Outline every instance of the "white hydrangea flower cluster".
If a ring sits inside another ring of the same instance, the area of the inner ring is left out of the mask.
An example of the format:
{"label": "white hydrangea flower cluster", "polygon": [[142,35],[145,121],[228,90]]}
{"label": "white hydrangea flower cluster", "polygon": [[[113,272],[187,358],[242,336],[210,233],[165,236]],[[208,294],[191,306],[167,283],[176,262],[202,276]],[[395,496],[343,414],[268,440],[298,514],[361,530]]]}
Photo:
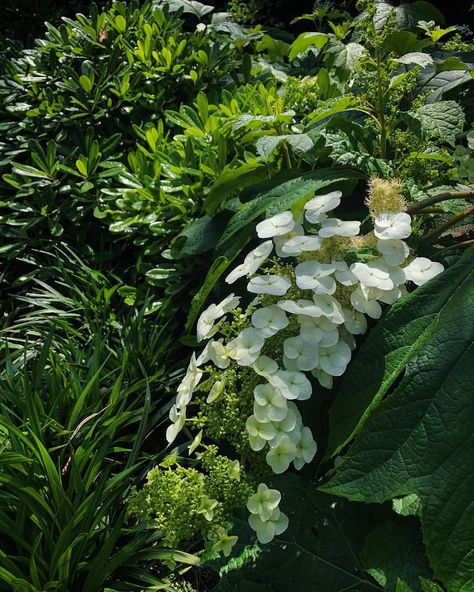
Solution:
{"label": "white hydrangea flower cluster", "polygon": [[[367,259],[346,262],[344,255],[352,244],[364,244],[365,237],[360,237],[360,222],[342,220],[330,214],[341,202],[341,192],[335,191],[309,200],[304,206],[303,214],[295,217],[292,211],[285,211],[260,222],[256,227],[259,238],[264,239],[225,279],[230,285],[242,277],[248,278],[247,291],[256,296],[244,314],[248,319],[247,325],[233,339],[215,338],[225,320],[225,315],[239,305],[239,298],[232,294],[218,304],[212,304],[201,314],[197,326],[198,341],[208,340],[198,359],[193,353],[186,375],[179,387],[176,402],[170,413],[171,424],[167,432],[168,441],[172,442],[186,421],[186,408],[203,374],[202,366],[210,361],[224,371],[231,363],[251,368],[262,380],[254,389],[253,414],[245,421],[249,444],[253,451],[264,451],[267,463],[275,474],[286,472],[292,463],[297,470],[313,460],[318,448],[310,428],[304,425],[296,403],[311,398],[314,378],[325,388],[332,388],[333,378],[342,375],[349,364],[357,335],[365,333],[367,326],[366,315],[377,320],[382,314],[381,303],[392,304],[406,292],[405,282],[412,281],[419,286],[443,271],[443,266],[422,257],[405,264],[410,255],[409,246],[403,241],[411,235],[411,217],[405,212],[383,212],[374,216],[374,232],[368,239],[375,255]],[[249,499],[250,523],[261,542],[268,542],[286,529],[289,520],[278,509],[280,494],[260,483],[258,492]],[[263,352],[265,345],[279,333],[284,337],[279,358],[275,359]],[[225,388],[225,377],[215,382],[208,394],[207,403],[211,404]],[[274,249],[279,259],[270,263],[269,258]]]}

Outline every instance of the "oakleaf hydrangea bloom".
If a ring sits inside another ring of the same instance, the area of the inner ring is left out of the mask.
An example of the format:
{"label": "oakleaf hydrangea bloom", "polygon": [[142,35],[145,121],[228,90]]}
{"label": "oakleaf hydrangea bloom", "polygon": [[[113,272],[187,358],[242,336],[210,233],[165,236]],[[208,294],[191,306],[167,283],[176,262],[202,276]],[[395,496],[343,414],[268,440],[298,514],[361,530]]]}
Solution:
{"label": "oakleaf hydrangea bloom", "polygon": [[265,544],[271,542],[275,536],[283,533],[287,529],[289,521],[287,516],[277,508],[276,508],[271,515],[268,520],[262,520],[258,514],[250,514],[249,519],[249,524],[255,532],[260,543]]}
{"label": "oakleaf hydrangea bloom", "polygon": [[274,511],[278,506],[281,500],[281,495],[279,491],[274,489],[269,489],[267,485],[263,483],[260,483],[256,493],[249,498],[247,504],[247,508],[251,514],[257,515],[263,521],[268,521],[271,517]]}
{"label": "oakleaf hydrangea bloom", "polygon": [[240,297],[235,297],[233,293],[227,297],[219,304],[211,304],[200,316],[197,323],[197,335],[198,341],[211,337],[218,329],[215,325],[215,321],[223,316],[237,306],[240,300]]}
{"label": "oakleaf hydrangea bloom", "polygon": [[[256,474],[261,475],[263,459],[269,475],[285,473],[292,465],[297,471],[312,462],[317,452],[317,439],[301,414],[301,402],[320,394],[320,388],[331,389],[334,381],[346,371],[358,340],[368,329],[367,318],[379,319],[385,305],[391,305],[406,293],[405,282],[421,285],[443,271],[443,266],[423,257],[413,258],[405,240],[411,235],[411,218],[406,212],[399,185],[392,182],[371,180],[369,207],[375,229],[364,236],[360,235],[361,221],[343,220],[333,215],[343,195],[338,191],[316,196],[291,211],[281,212],[257,223],[257,235],[262,240],[225,279],[230,284],[243,277],[247,278],[247,294],[242,295],[247,307],[240,308],[240,298],[232,294],[218,304],[211,304],[200,316],[197,325],[198,341],[206,341],[198,358],[193,354],[186,374],[178,388],[176,402],[171,409],[167,438],[171,444],[185,425],[201,431],[191,446],[198,458],[206,448],[206,437],[236,449],[238,484],[256,456],[261,455]],[[281,493],[262,483],[248,498],[249,523],[261,543],[269,542],[288,527],[288,518],[280,510]],[[221,510],[214,491],[211,497],[201,496],[198,512],[209,522]],[[225,530],[215,535],[213,548],[227,554],[235,542]]]}
{"label": "oakleaf hydrangea bloom", "polygon": [[274,248],[271,239],[262,243],[248,254],[245,258],[244,263],[236,267],[226,278],[226,282],[230,284],[234,283],[238,279],[244,276],[249,276],[255,273],[266,260]]}
{"label": "oakleaf hydrangea bloom", "polygon": [[374,233],[376,237],[383,240],[392,239],[404,239],[409,237],[411,233],[411,218],[408,213],[402,212],[397,213],[391,212],[384,212],[375,217],[374,226]]}
{"label": "oakleaf hydrangea bloom", "polygon": [[284,235],[292,230],[295,223],[291,212],[287,211],[276,215],[259,223],[256,227],[257,235],[261,238],[267,238]]}
{"label": "oakleaf hydrangea bloom", "polygon": [[247,287],[248,291],[257,294],[266,294],[278,296],[282,296],[285,295],[291,286],[291,282],[288,278],[275,275],[265,275],[261,276],[256,276],[251,279]]}
{"label": "oakleaf hydrangea bloom", "polygon": [[434,262],[424,257],[420,257],[414,259],[409,265],[404,268],[405,276],[407,280],[412,281],[419,287],[443,271],[443,267],[440,263]]}

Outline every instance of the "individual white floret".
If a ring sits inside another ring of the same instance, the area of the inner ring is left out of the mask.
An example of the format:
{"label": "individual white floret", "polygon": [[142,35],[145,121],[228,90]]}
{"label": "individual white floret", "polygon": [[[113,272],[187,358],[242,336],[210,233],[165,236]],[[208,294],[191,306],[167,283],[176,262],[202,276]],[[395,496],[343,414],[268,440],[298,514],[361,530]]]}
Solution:
{"label": "individual white floret", "polygon": [[295,415],[290,408],[288,411],[287,416],[282,420],[277,422],[273,422],[276,432],[276,434],[273,439],[268,442],[269,447],[272,448],[277,447],[283,438],[288,438],[295,444],[299,441],[301,432],[300,425],[296,421]]}
{"label": "individual white floret", "polygon": [[266,337],[271,337],[287,326],[289,322],[285,313],[278,305],[271,305],[256,310],[252,315],[252,324]]}
{"label": "individual white floret", "polygon": [[328,194],[320,196],[317,196],[309,200],[304,206],[306,219],[311,223],[318,223],[324,220],[326,213],[336,208],[340,203],[342,195],[341,191],[335,191]]}
{"label": "individual white floret", "polygon": [[274,360],[267,356],[261,354],[253,364],[252,367],[257,374],[265,377],[276,372],[278,369],[278,364]]}
{"label": "individual white floret", "polygon": [[283,246],[285,243],[293,238],[305,236],[304,228],[300,221],[296,220],[293,229],[289,232],[285,233],[284,235],[272,237],[275,247],[276,254],[281,258],[289,257],[294,255],[287,254],[283,250]]}
{"label": "individual white floret", "polygon": [[351,265],[350,269],[357,278],[361,284],[367,287],[377,287],[383,290],[390,290],[394,288],[394,283],[390,277],[390,273],[371,263],[367,264],[359,262],[356,262]]}
{"label": "individual white floret", "polygon": [[308,371],[316,367],[317,367],[319,358],[317,346],[308,341],[304,340],[302,336],[296,336],[285,339],[284,345],[284,354],[289,358],[295,360],[295,363],[298,370],[304,371]]}
{"label": "individual white floret", "polygon": [[320,343],[326,332],[331,332],[337,329],[338,325],[325,316],[311,317],[302,315],[297,317],[300,327],[300,334],[305,340],[316,343]]}
{"label": "individual white floret", "polygon": [[288,256],[296,256],[306,252],[317,251],[321,246],[322,240],[319,236],[311,235],[307,236],[297,235],[285,241],[281,247],[281,251]]}
{"label": "individual white floret", "polygon": [[[338,342],[339,338],[339,332],[338,328],[330,331],[324,331],[322,338],[319,343],[320,348],[321,347],[330,347],[334,345]],[[340,324],[339,327],[341,326]]]}
{"label": "individual white floret", "polygon": [[344,308],[343,310],[345,319],[344,324],[346,328],[351,334],[356,335],[360,335],[364,334],[367,330],[367,321],[364,315],[360,312],[351,308]]}
{"label": "individual white floret", "polygon": [[390,239],[404,239],[409,237],[411,233],[411,219],[410,215],[404,212],[395,213],[391,212],[385,212],[376,216],[374,222],[374,233],[376,237],[383,240]]}
{"label": "individual white floret", "polygon": [[176,404],[179,409],[184,409],[191,400],[194,390],[202,378],[203,372],[198,368],[195,354],[193,351],[186,373],[178,387],[177,390]]}
{"label": "individual white floret", "polygon": [[306,463],[310,463],[313,459],[317,451],[317,444],[314,439],[310,428],[304,427],[300,433],[300,438],[296,444],[297,453],[293,462],[296,469],[300,470]]}
{"label": "individual white floret", "polygon": [[281,500],[281,493],[275,489],[270,489],[265,483],[260,483],[256,493],[249,497],[247,504],[247,508],[251,514],[258,515],[262,521],[269,521],[274,511],[278,506]]}
{"label": "individual white floret", "polygon": [[382,254],[383,258],[387,264],[394,266],[400,265],[405,261],[409,254],[409,247],[402,239],[384,239],[386,240],[379,239],[377,242],[377,249]]}
{"label": "individual white floret", "polygon": [[278,389],[269,384],[262,384],[256,386],[254,390],[255,405],[254,406],[254,414],[259,421],[281,421],[287,414],[287,400],[283,396]]}
{"label": "individual white floret", "polygon": [[302,315],[312,317],[317,317],[321,316],[320,308],[315,305],[311,300],[303,299],[298,299],[297,301],[289,300],[283,300],[278,302],[277,306],[286,311],[293,314]]}
{"label": "individual white floret", "polygon": [[172,423],[168,427],[166,431],[166,441],[170,444],[175,440],[177,436],[184,426],[186,418],[186,407],[179,411],[175,403],[170,410],[169,417]]}
{"label": "individual white floret", "polygon": [[351,237],[359,235],[361,222],[357,221],[345,221],[335,218],[329,218],[321,222],[321,228],[319,231],[319,236],[323,238],[327,238],[335,236]]}
{"label": "individual white floret", "polygon": [[321,348],[319,362],[320,368],[332,376],[340,376],[344,373],[351,358],[351,351],[349,346],[343,341],[339,341],[336,345],[329,348]]}
{"label": "individual white floret", "polygon": [[351,293],[350,300],[353,307],[358,311],[368,315],[369,316],[374,319],[379,319],[382,313],[382,309],[375,297],[370,292],[370,288],[360,285]]}
{"label": "individual white floret", "polygon": [[229,353],[226,347],[223,343],[223,339],[208,341],[205,347],[197,359],[197,366],[204,364],[210,360],[220,369],[224,369],[228,367],[230,363]]}
{"label": "individual white floret", "polygon": [[322,387],[327,389],[331,389],[333,385],[333,376],[320,369],[315,369],[312,371],[312,375],[317,379],[319,383]]}
{"label": "individual white floret", "polygon": [[296,372],[284,370],[279,370],[268,377],[268,381],[279,390],[286,399],[291,400],[295,399],[304,400],[310,398],[312,391],[311,383],[302,372]]}
{"label": "individual white floret", "polygon": [[257,235],[261,238],[269,238],[284,235],[292,230],[294,227],[295,222],[291,211],[286,211],[260,222],[256,227]]}
{"label": "individual white floret", "polygon": [[215,325],[215,321],[223,316],[223,315],[237,307],[240,301],[240,297],[237,297],[233,294],[231,294],[218,304],[211,304],[206,310],[201,313],[197,323],[197,338],[198,342],[210,337],[219,329]]}
{"label": "individual white floret", "polygon": [[306,261],[297,265],[295,269],[296,279],[296,283],[299,288],[303,290],[312,290],[316,293],[323,294],[333,294],[336,289],[336,282],[331,276],[336,270],[336,268],[330,264],[323,264],[316,261]]}
{"label": "individual white floret", "polygon": [[444,271],[444,267],[441,263],[435,262],[423,257],[417,257],[409,265],[404,268],[405,276],[407,280],[412,281],[417,285],[420,286],[427,282],[437,275]]}
{"label": "individual white floret", "polygon": [[242,330],[238,336],[227,344],[227,350],[229,355],[241,366],[248,366],[254,363],[257,359],[264,344],[265,340],[261,333],[253,327],[249,327]]}
{"label": "individual white floret", "polygon": [[320,312],[320,316],[324,316],[331,320],[334,324],[342,324],[344,321],[344,317],[340,303],[336,299],[330,295],[322,294],[314,294],[313,299],[314,303]]}
{"label": "individual white floret", "polygon": [[279,474],[283,473],[288,469],[290,464],[296,456],[297,451],[295,443],[287,436],[284,436],[275,447],[271,448],[266,455],[266,461],[274,473]]}
{"label": "individual white floret", "polygon": [[266,294],[278,296],[282,296],[285,295],[291,286],[291,282],[288,278],[276,275],[262,275],[253,277],[248,284],[247,289],[250,292],[260,294]]}
{"label": "individual white floret", "polygon": [[273,242],[270,240],[264,242],[248,253],[244,260],[244,262],[238,266],[227,276],[225,280],[228,284],[232,284],[238,279],[244,276],[249,276],[254,274],[267,259],[273,249]]}
{"label": "individual white floret", "polygon": [[370,293],[371,297],[375,297],[377,300],[386,304],[392,304],[398,300],[407,293],[406,287],[403,285],[401,286],[395,286],[392,290],[384,291],[377,288],[371,288]]}
{"label": "individual white floret", "polygon": [[277,508],[273,512],[269,520],[263,522],[257,514],[250,514],[248,521],[250,526],[256,533],[258,541],[263,544],[271,542],[275,536],[283,533],[288,528],[289,521],[287,516]]}
{"label": "individual white floret", "polygon": [[273,423],[269,422],[260,422],[253,414],[246,420],[246,428],[248,435],[250,447],[255,451],[258,451],[264,448],[268,441],[274,437],[276,432]]}
{"label": "individual white floret", "polygon": [[357,284],[359,280],[357,278],[350,270],[346,264],[346,269],[343,269],[336,271],[335,276],[337,281],[341,284],[345,286],[349,286]]}

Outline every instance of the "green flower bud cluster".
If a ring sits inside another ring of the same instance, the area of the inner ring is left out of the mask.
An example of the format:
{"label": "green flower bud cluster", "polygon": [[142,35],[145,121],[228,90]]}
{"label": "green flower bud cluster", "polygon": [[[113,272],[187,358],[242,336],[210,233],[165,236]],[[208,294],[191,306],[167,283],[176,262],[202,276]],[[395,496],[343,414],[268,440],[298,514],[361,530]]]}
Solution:
{"label": "green flower bud cluster", "polygon": [[128,510],[129,516],[146,523],[163,533],[163,545],[171,547],[178,547],[198,539],[207,541],[212,547],[224,537],[224,543],[228,543],[229,520],[234,509],[243,506],[254,488],[254,480],[250,479],[238,461],[219,455],[217,446],[206,446],[198,455],[202,470],[180,464],[175,454],[169,456],[162,464],[151,469],[147,476],[147,481],[141,490],[134,489],[129,497]]}

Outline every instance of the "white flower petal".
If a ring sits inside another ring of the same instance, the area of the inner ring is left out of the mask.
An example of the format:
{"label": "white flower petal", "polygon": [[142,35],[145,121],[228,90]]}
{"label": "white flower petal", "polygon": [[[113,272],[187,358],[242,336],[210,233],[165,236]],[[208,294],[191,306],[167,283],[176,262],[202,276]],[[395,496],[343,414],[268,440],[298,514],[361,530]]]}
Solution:
{"label": "white flower petal", "polygon": [[295,224],[292,213],[289,211],[285,211],[261,222],[256,226],[257,234],[260,238],[271,238],[271,237],[284,235],[292,230]]}
{"label": "white flower petal", "polygon": [[262,243],[249,253],[245,258],[244,262],[238,266],[226,277],[225,281],[230,284],[234,283],[238,279],[244,276],[249,276],[255,273],[268,257],[273,249],[273,242],[269,240]]}
{"label": "white flower petal", "polygon": [[319,232],[319,236],[323,238],[327,238],[335,236],[345,236],[349,237],[358,235],[360,231],[360,227],[361,223],[358,221],[345,221],[335,218],[330,218],[322,222]]}
{"label": "white flower petal", "polygon": [[264,275],[253,277],[248,284],[247,289],[250,292],[260,294],[267,294],[279,296],[285,295],[291,286],[291,282],[288,278],[275,275]]}
{"label": "white flower petal", "polygon": [[417,257],[409,265],[404,268],[405,276],[407,280],[413,281],[416,285],[420,286],[427,282],[437,275],[444,271],[444,267],[441,263],[435,262],[423,257]]}
{"label": "white flower petal", "polygon": [[383,240],[388,239],[404,239],[409,237],[411,233],[411,219],[410,215],[404,212],[395,213],[391,212],[384,212],[375,217],[374,224],[374,233],[376,237]]}
{"label": "white flower petal", "polygon": [[383,258],[387,264],[395,266],[402,264],[405,261],[409,254],[409,247],[403,240],[397,239],[385,239],[387,240],[378,239],[377,246],[378,251],[382,254]]}
{"label": "white flower petal", "polygon": [[252,314],[252,323],[266,338],[274,335],[287,326],[289,322],[285,313],[281,308],[276,305],[269,305],[271,306],[264,307],[257,310]]}
{"label": "white flower petal", "polygon": [[334,209],[340,204],[342,194],[339,190],[325,195],[315,197],[309,200],[304,206],[306,219],[311,223],[319,223],[324,219],[325,213]]}
{"label": "white flower petal", "polygon": [[296,256],[304,252],[312,251],[316,251],[321,247],[322,239],[318,236],[313,235],[305,236],[297,235],[285,241],[281,247],[283,253],[288,256]]}

